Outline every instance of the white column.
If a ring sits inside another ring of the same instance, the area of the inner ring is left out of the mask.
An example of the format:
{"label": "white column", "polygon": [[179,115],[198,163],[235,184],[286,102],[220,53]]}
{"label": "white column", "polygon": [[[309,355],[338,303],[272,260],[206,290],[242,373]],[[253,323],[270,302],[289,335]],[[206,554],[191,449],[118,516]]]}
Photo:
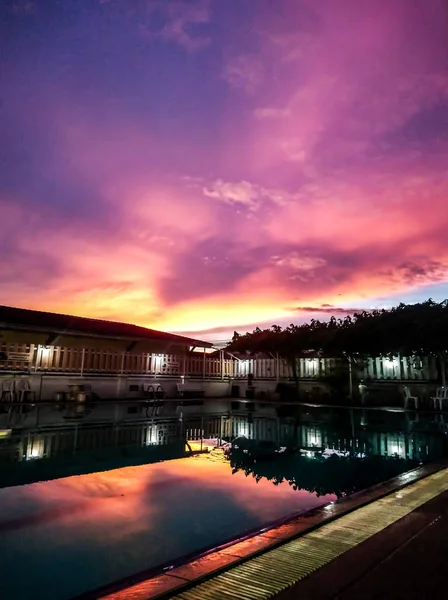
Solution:
{"label": "white column", "polygon": [[80,371],[80,376],[83,377],[84,366],[85,360],[85,348],[82,348],[81,364]]}

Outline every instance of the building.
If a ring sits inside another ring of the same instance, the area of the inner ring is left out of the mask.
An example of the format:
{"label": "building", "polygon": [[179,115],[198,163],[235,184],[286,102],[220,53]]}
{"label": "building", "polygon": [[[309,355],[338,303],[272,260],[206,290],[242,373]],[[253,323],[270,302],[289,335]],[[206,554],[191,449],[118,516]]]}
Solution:
{"label": "building", "polygon": [[10,307],[0,306],[0,373],[5,383],[5,378],[27,377],[31,389],[38,392],[38,399],[52,400],[55,385],[59,388],[65,384],[72,384],[75,379],[94,380],[100,396],[110,397],[125,396],[127,391],[120,385],[117,393],[117,384],[129,376],[139,376],[142,385],[154,379],[185,376],[191,354],[198,356],[197,350],[204,352],[212,347],[212,343],[128,324]]}
{"label": "building", "polygon": [[[278,381],[287,381],[293,374],[289,363],[277,356],[234,356],[222,350],[212,352],[212,343],[128,324],[10,307],[0,306],[0,385],[1,401],[9,400],[11,390],[30,390],[36,400],[53,401],[56,394],[77,386],[83,386],[102,399],[143,397],[150,386],[162,386],[166,397],[179,397],[180,386],[190,385],[201,395],[217,398],[228,398],[237,383],[243,396],[250,375],[263,395],[274,393]],[[360,366],[359,378],[371,381],[396,382],[438,382],[437,360],[433,357],[371,358]],[[302,390],[325,386],[324,379],[334,369],[335,359],[314,357],[298,359],[297,372],[302,383]]]}

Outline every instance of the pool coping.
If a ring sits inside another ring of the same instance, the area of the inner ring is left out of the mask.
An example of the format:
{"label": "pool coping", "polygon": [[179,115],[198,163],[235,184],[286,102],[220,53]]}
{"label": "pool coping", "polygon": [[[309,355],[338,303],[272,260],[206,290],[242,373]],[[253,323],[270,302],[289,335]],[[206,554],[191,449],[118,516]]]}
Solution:
{"label": "pool coping", "polygon": [[[134,599],[140,598],[146,600],[165,600],[173,595],[187,590],[227,570],[276,548],[379,499],[448,467],[448,460],[443,460],[416,468],[390,479],[343,498],[307,511],[303,511],[274,522],[262,528],[245,532],[242,536],[228,540],[217,546],[205,548],[179,558],[170,564],[164,564],[131,575],[91,591],[76,596],[71,600],[120,600],[130,593]],[[131,591],[134,587],[137,595]]]}

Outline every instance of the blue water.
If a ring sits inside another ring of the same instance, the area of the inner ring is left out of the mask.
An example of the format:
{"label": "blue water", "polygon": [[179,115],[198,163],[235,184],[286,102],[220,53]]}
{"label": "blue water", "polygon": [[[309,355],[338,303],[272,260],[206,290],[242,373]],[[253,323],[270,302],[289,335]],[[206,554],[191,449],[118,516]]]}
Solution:
{"label": "blue water", "polygon": [[298,427],[287,425],[296,438],[286,448],[275,443],[261,445],[240,440],[226,455],[221,451],[194,457],[73,477],[0,490],[0,598],[7,600],[50,599],[65,600],[138,572],[176,559],[188,553],[202,549],[289,515],[315,507],[446,454],[446,435],[444,422],[432,416],[412,424],[403,413],[397,415],[373,413],[324,413],[315,411],[304,414]]}

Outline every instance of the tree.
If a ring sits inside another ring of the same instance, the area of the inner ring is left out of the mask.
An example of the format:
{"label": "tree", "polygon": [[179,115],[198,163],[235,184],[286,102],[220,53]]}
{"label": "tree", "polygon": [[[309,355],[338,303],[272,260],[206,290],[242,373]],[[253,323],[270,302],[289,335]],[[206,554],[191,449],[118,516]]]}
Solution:
{"label": "tree", "polygon": [[256,459],[242,449],[232,449],[227,456],[234,474],[239,471],[243,471],[246,476],[252,476],[258,483],[263,477],[277,485],[285,481],[295,490],[303,489],[321,496],[329,494],[334,494],[340,498],[376,484],[398,475],[420,463],[416,460],[387,456],[370,455],[362,457],[349,455],[345,456],[332,455],[326,458],[321,452],[315,452],[313,457],[304,456],[298,452],[294,453],[287,452],[274,454],[264,460]]}
{"label": "tree", "polygon": [[[261,352],[269,354],[277,353],[290,364],[298,390],[299,382],[299,359],[313,353],[321,357],[327,357],[346,361],[350,392],[352,396],[354,376],[362,369],[353,369],[356,364],[365,364],[365,359],[383,356],[437,356],[442,385],[446,386],[446,376],[448,353],[448,300],[438,303],[430,299],[424,302],[411,305],[401,304],[391,309],[365,311],[340,319],[333,317],[324,322],[313,319],[308,323],[300,325],[292,324],[283,329],[277,325],[265,330],[257,328],[251,333],[239,336],[236,332],[228,348],[232,351],[239,351],[254,354]],[[341,374],[345,372],[345,367],[340,367]]]}

